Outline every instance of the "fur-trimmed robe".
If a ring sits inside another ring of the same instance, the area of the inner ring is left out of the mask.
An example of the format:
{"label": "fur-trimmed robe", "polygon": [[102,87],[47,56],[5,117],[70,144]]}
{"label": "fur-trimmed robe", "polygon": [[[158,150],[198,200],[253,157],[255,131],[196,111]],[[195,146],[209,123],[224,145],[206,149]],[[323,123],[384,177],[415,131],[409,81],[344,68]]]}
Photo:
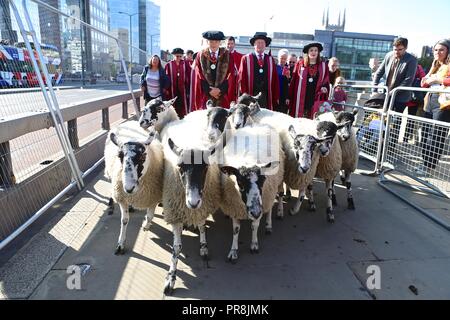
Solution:
{"label": "fur-trimmed robe", "polygon": [[[195,66],[193,78],[195,80],[191,84],[192,88],[191,93],[192,93],[191,102],[191,111],[205,109],[207,100],[211,99],[215,106],[220,106],[228,109],[230,103],[228,97],[229,79],[232,74],[234,66],[234,63],[228,50],[224,48],[219,48],[219,56],[216,65],[216,79],[213,81],[211,69],[211,63],[209,49],[207,48],[198,53],[195,60]],[[210,87],[215,87],[221,89],[221,98],[218,100],[209,95],[209,91],[204,90],[206,84]]]}

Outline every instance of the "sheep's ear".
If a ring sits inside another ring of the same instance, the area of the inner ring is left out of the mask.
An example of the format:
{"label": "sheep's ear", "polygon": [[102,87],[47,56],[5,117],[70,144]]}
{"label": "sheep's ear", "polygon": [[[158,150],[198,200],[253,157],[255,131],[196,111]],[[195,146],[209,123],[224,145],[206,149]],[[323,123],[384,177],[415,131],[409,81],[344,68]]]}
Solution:
{"label": "sheep's ear", "polygon": [[239,172],[237,169],[231,166],[221,166],[220,168],[221,172],[222,172],[227,175],[233,175],[238,176]]}
{"label": "sheep's ear", "polygon": [[274,168],[278,166],[279,166],[280,162],[281,161],[271,161],[273,162],[269,162],[268,164],[261,166],[261,169],[265,169]]}
{"label": "sheep's ear", "polygon": [[171,138],[169,138],[168,141],[169,146],[174,153],[178,156],[180,157],[182,153],[183,150],[175,145],[175,144]]}
{"label": "sheep's ear", "polygon": [[255,96],[252,97],[258,101],[262,95],[262,92],[260,92]]}
{"label": "sheep's ear", "polygon": [[110,135],[110,139],[116,146],[121,147],[122,145],[117,136],[114,132],[111,132]]}
{"label": "sheep's ear", "polygon": [[212,100],[210,98],[206,103],[206,105],[207,109],[211,109],[214,105]]}
{"label": "sheep's ear", "polygon": [[296,132],[293,125],[290,125],[288,130],[290,135],[293,138],[291,139],[295,139],[297,136]]}
{"label": "sheep's ear", "polygon": [[354,108],[352,112],[355,117],[357,115],[359,111],[358,108]]}
{"label": "sheep's ear", "polygon": [[158,138],[158,136],[159,136],[157,131],[155,130],[151,130],[149,133],[147,140],[143,143],[143,144],[147,146],[151,144],[153,140]]}
{"label": "sheep's ear", "polygon": [[317,143],[320,143],[333,138],[333,136],[324,136],[326,137],[319,138],[315,138]]}
{"label": "sheep's ear", "polygon": [[167,108],[173,105],[177,99],[178,98],[177,96],[172,99],[168,101],[165,101],[163,102],[165,107]]}
{"label": "sheep's ear", "polygon": [[248,107],[249,107],[250,113],[251,114],[253,114],[260,110],[260,106],[258,102],[257,101],[253,103],[250,103]]}

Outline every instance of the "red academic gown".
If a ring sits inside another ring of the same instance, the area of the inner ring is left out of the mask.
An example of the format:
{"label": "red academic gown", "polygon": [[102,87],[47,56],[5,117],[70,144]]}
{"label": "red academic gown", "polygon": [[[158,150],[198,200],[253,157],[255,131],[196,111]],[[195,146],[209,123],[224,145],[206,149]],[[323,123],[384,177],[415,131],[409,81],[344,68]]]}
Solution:
{"label": "red academic gown", "polygon": [[[219,48],[219,56],[216,63],[216,78],[214,82],[213,80],[211,72],[211,66],[212,62],[210,58],[209,48],[207,48],[197,53],[194,63],[194,68],[193,77],[194,81],[191,85],[191,111],[206,109],[206,103],[209,99],[213,100],[214,105],[229,108],[230,102],[228,97],[229,81],[233,71],[234,65],[232,58],[227,49],[223,48]],[[208,87],[216,87],[220,89],[222,93],[218,101],[209,95],[209,90],[206,90],[206,82]]]}
{"label": "red academic gown", "polygon": [[[274,106],[277,106],[279,102],[279,83],[277,71],[276,64],[272,56],[265,54],[264,57],[264,65],[268,71],[266,72],[267,78],[268,87],[267,98],[267,106],[261,106],[273,110]],[[239,78],[238,82],[239,90],[239,94],[246,93],[252,95],[254,94],[253,90],[254,84],[254,66],[256,54],[254,53],[251,53],[244,55],[241,61],[239,72]]]}
{"label": "red academic gown", "polygon": [[[297,62],[295,66],[290,84],[288,97],[290,101],[289,106],[289,114],[293,117],[301,117],[303,116],[305,101],[307,80],[308,78],[309,67],[304,67],[302,59]],[[319,75],[315,91],[315,95],[317,98],[320,94],[322,86],[329,90],[329,72],[327,64],[325,61],[321,61],[319,67]]]}
{"label": "red academic gown", "polygon": [[[185,60],[181,60],[179,65],[177,66],[175,61],[172,60],[166,64],[165,69],[166,73],[169,77],[171,81],[171,85],[168,91],[168,98],[171,99],[176,96],[176,84],[178,84],[178,91],[179,95],[177,100],[174,106],[177,112],[180,117],[184,117],[188,113],[189,109],[187,94],[187,90],[189,90],[190,84],[190,74],[191,69],[189,65]],[[179,74],[179,76],[176,75]]]}
{"label": "red academic gown", "polygon": [[238,80],[239,70],[242,58],[244,55],[240,53],[235,50],[232,50],[234,51],[230,53],[233,58],[234,64],[234,68],[231,78],[230,76],[229,84],[228,97],[230,102],[232,101],[236,101],[238,96]]}

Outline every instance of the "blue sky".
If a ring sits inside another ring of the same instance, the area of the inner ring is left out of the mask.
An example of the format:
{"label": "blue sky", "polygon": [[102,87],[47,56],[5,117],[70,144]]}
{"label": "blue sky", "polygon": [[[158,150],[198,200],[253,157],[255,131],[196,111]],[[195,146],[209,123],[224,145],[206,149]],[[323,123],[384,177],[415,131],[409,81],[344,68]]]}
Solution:
{"label": "blue sky", "polygon": [[334,1],[316,0],[307,1],[299,0],[268,1],[240,0],[211,1],[199,0],[154,0],[161,8],[161,49],[170,49],[177,47],[196,50],[200,48],[202,32],[208,30],[221,30],[227,35],[252,35],[256,31],[263,31],[265,25],[268,32],[288,32],[313,34],[315,29],[321,29],[323,10],[330,6],[330,23],[337,23],[339,10],[347,9],[346,31],[355,32],[374,33],[405,36],[409,39],[409,51],[420,55],[422,45],[432,45],[441,38],[450,38],[450,0],[410,0],[406,1],[382,0],[373,1],[339,0]]}

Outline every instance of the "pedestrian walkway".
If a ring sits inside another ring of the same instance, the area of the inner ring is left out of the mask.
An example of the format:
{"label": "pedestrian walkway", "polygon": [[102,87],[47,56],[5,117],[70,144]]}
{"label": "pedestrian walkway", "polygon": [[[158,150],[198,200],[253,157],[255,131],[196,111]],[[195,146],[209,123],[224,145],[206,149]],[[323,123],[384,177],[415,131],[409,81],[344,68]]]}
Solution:
{"label": "pedestrian walkway", "polygon": [[[162,294],[165,275],[170,265],[172,239],[171,228],[163,222],[162,208],[157,209],[153,225],[149,233],[141,230],[144,212],[131,213],[125,256],[115,256],[114,252],[120,228],[120,213],[118,207],[110,217],[107,213],[109,186],[101,170],[84,191],[47,213],[55,217],[0,268],[0,298],[7,299],[416,299],[450,299],[450,233],[431,221],[378,185],[377,178],[356,174],[353,179],[356,211],[346,210],[346,189],[337,184],[336,222],[332,225],[326,222],[324,184],[316,181],[317,212],[309,212],[304,209],[296,216],[286,215],[283,221],[273,219],[273,235],[265,235],[262,222],[260,230],[260,254],[251,254],[249,246],[251,235],[249,221],[242,222],[238,262],[234,265],[227,262],[225,258],[231,245],[231,221],[218,212],[209,219],[207,237],[211,260],[204,262],[199,255],[199,240],[197,231],[187,230],[183,232],[183,252],[178,265],[178,277],[173,296],[166,297]],[[69,290],[66,285],[68,277],[67,267],[76,264],[83,266],[85,273],[81,278],[81,290]],[[420,202],[441,212],[448,212],[448,203],[437,198],[420,199],[420,194],[405,188],[402,192],[408,192]],[[366,271],[370,265],[379,266],[381,273],[381,290],[368,290],[365,284],[369,275]],[[361,160],[359,169],[366,170],[371,168],[371,163]],[[286,214],[290,205],[286,204]]]}

